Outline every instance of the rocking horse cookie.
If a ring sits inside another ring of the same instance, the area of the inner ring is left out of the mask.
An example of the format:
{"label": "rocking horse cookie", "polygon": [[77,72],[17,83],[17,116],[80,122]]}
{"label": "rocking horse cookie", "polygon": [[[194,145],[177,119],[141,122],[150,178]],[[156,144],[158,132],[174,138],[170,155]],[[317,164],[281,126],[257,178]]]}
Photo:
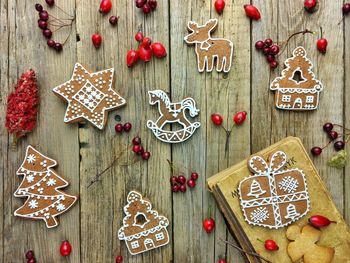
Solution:
{"label": "rocking horse cookie", "polygon": [[273,229],[284,227],[298,220],[308,213],[310,208],[310,204],[308,191],[304,172],[298,168],[288,169],[283,169],[287,161],[287,155],[281,151],[273,153],[268,164],[261,156],[253,156],[248,162],[248,166],[255,174],[246,178],[240,182],[239,187],[240,205],[247,223],[252,225],[256,225]]}
{"label": "rocking horse cookie", "polygon": [[187,44],[195,44],[195,51],[197,56],[198,70],[199,72],[203,72],[206,68],[207,73],[213,70],[215,59],[216,61],[216,68],[217,72],[223,71],[226,73],[230,71],[231,66],[232,62],[233,48],[233,43],[229,40],[222,38],[212,38],[211,34],[217,27],[218,19],[211,19],[203,25],[199,26],[196,22],[192,21],[188,22],[187,28],[190,33],[184,39]]}
{"label": "rocking horse cookie", "polygon": [[[168,96],[165,91],[159,90],[155,90],[153,91],[149,91],[149,104],[152,105],[158,104],[158,108],[160,116],[156,122],[151,121],[153,120],[148,120],[147,125],[158,139],[164,142],[171,143],[178,143],[183,142],[192,136],[196,129],[200,127],[200,123],[198,122],[191,123],[186,115],[186,110],[188,110],[190,116],[193,117],[197,116],[199,114],[199,110],[196,108],[196,104],[193,98],[186,98],[179,102],[175,103],[171,102]],[[170,124],[173,123],[179,123],[183,128],[179,130],[173,131],[165,130],[163,129],[166,124]]]}

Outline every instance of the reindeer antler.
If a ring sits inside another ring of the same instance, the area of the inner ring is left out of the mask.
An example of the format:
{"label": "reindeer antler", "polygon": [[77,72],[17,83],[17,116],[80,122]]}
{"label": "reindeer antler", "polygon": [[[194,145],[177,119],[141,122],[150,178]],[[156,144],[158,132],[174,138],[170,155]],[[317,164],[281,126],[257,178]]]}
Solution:
{"label": "reindeer antler", "polygon": [[193,21],[189,21],[187,25],[189,31],[194,31],[198,28],[198,24],[197,23]]}

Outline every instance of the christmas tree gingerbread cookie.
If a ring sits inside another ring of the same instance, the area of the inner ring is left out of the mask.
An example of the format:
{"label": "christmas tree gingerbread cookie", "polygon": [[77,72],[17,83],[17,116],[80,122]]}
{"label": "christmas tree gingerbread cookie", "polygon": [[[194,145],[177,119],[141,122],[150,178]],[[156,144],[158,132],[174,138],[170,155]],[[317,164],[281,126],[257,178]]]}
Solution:
{"label": "christmas tree gingerbread cookie", "polygon": [[292,260],[292,262],[299,262],[302,258],[304,263],[331,263],[334,256],[335,250],[333,247],[319,246],[321,245],[316,244],[320,239],[322,232],[319,230],[309,225],[305,225],[301,230],[298,225],[289,226],[286,232],[286,236],[291,242],[287,246],[287,250],[288,254]]}
{"label": "christmas tree gingerbread cookie", "polygon": [[69,103],[64,118],[64,122],[69,123],[78,122],[86,120],[93,124],[96,127],[102,130],[104,128],[107,121],[107,112],[118,108],[126,104],[126,100],[112,89],[114,69],[113,68],[93,73],[89,71],[79,63],[75,64],[73,75],[70,80],[54,88],[53,92]]}
{"label": "christmas tree gingerbread cookie", "polygon": [[23,181],[13,195],[16,197],[27,197],[27,199],[23,206],[17,209],[13,214],[16,216],[32,219],[40,219],[44,220],[48,228],[52,228],[58,226],[58,221],[57,216],[65,212],[75,204],[78,198],[77,196],[67,194],[59,190],[69,185],[68,182],[58,175],[52,168],[57,165],[56,161],[47,157],[39,152],[31,146],[27,146],[25,158],[22,164],[18,170],[16,175],[24,175]]}
{"label": "christmas tree gingerbread cookie", "polygon": [[285,61],[286,68],[282,72],[282,76],[278,77],[271,83],[270,88],[271,90],[275,91],[275,104],[277,108],[288,110],[314,110],[318,108],[320,92],[324,89],[322,83],[316,79],[314,74],[312,71],[313,65],[311,61],[307,58],[305,49],[302,47],[297,47],[293,52],[293,57],[289,58]]}
{"label": "christmas tree gingerbread cookie", "polygon": [[124,209],[125,216],[123,220],[123,225],[118,232],[118,238],[125,241],[129,251],[133,255],[145,252],[168,244],[169,240],[167,229],[169,222],[167,218],[161,215],[159,215],[157,211],[152,209],[152,205],[148,200],[143,198],[141,194],[135,191],[130,191],[127,197],[127,204]]}
{"label": "christmas tree gingerbread cookie", "polygon": [[270,158],[269,164],[261,156],[253,156],[248,162],[249,169],[255,174],[242,180],[239,185],[240,205],[244,215],[245,219],[248,224],[277,229],[288,225],[306,215],[309,210],[310,203],[304,171],[296,168],[290,169],[284,169],[287,161],[287,155],[281,151],[276,151]]}
{"label": "christmas tree gingerbread cookie", "polygon": [[190,33],[184,39],[187,44],[191,45],[195,45],[195,51],[197,56],[198,70],[199,72],[203,72],[205,69],[208,73],[212,71],[214,67],[214,63],[216,62],[216,69],[218,73],[224,71],[225,73],[229,72],[231,67],[232,61],[233,49],[233,45],[232,41],[222,38],[213,38],[211,34],[217,27],[218,19],[211,19],[204,24],[200,26],[197,22],[192,21],[188,22],[187,26]]}

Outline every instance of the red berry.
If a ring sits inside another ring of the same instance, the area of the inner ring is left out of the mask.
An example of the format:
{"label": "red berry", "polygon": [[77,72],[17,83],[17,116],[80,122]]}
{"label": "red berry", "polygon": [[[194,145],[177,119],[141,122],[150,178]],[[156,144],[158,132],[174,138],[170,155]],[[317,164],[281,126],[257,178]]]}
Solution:
{"label": "red berry", "polygon": [[331,123],[325,123],[323,126],[323,130],[326,132],[330,132],[333,128],[333,124]]}
{"label": "red berry", "polygon": [[187,180],[187,184],[190,188],[194,188],[196,185],[196,181],[192,179],[188,179],[190,180]]}
{"label": "red berry", "polygon": [[40,12],[39,15],[40,19],[46,21],[49,19],[49,15],[47,11],[44,10]]}
{"label": "red berry", "polygon": [[180,192],[184,192],[182,193],[186,192],[186,185],[184,184],[182,185],[180,185],[179,188]]}
{"label": "red berry", "polygon": [[197,180],[199,176],[197,172],[192,172],[191,175],[191,179],[193,180]]}
{"label": "red berry", "polygon": [[42,32],[45,37],[47,38],[51,38],[52,34],[52,31],[49,29],[44,29]]}
{"label": "red berry", "polygon": [[45,0],[46,4],[51,7],[54,6],[55,3],[54,0]]}
{"label": "red berry", "polygon": [[214,4],[214,6],[218,14],[222,14],[223,11],[225,6],[225,1],[223,0],[216,0]]}
{"label": "red berry", "polygon": [[235,114],[233,119],[236,125],[240,125],[243,124],[244,120],[245,121],[247,114],[247,112],[243,111],[239,111],[241,112],[238,112]]}
{"label": "red berry", "polygon": [[350,3],[345,3],[342,8],[342,11],[344,15],[348,15],[350,12]]}
{"label": "red berry", "polygon": [[133,138],[132,143],[134,145],[140,145],[141,143],[141,138],[137,136]]}
{"label": "red berry", "polygon": [[219,126],[221,125],[223,121],[223,117],[219,114],[217,113],[215,113],[211,115],[211,119],[214,124]]}
{"label": "red berry", "polygon": [[137,8],[141,8],[146,4],[147,0],[135,0],[135,3]]}
{"label": "red berry", "polygon": [[127,61],[127,65],[128,67],[132,67],[138,60],[139,59],[139,55],[138,51],[134,50],[129,50],[131,51],[128,51],[126,59]]}
{"label": "red berry", "polygon": [[149,14],[152,10],[149,4],[147,3],[143,5],[142,10],[144,14]]}
{"label": "red berry", "polygon": [[25,256],[27,260],[35,258],[34,257],[34,252],[31,250],[30,250],[26,252]]}
{"label": "red berry", "polygon": [[273,40],[270,38],[266,38],[268,39],[265,39],[264,43],[266,47],[270,47],[273,43]]}
{"label": "red berry", "polygon": [[317,49],[322,53],[326,53],[327,49],[328,42],[327,39],[323,38],[322,38],[318,40],[317,43]]}
{"label": "red berry", "polygon": [[51,39],[50,38],[47,42],[47,44],[50,48],[54,48],[55,46],[55,41]]}
{"label": "red berry", "polygon": [[176,176],[172,176],[171,175],[170,180],[171,185],[173,185],[177,184],[177,177]]}
{"label": "red berry", "polygon": [[142,32],[140,31],[135,34],[135,38],[137,42],[142,42],[142,41],[144,37]]}
{"label": "red berry", "polygon": [[102,0],[100,4],[99,12],[104,13],[102,14],[106,14],[109,13],[112,8],[112,4],[111,0]]}
{"label": "red berry", "polygon": [[35,7],[36,11],[41,12],[43,11],[43,6],[41,4],[37,3],[36,5],[35,3]]}
{"label": "red berry", "polygon": [[27,263],[36,263],[36,260],[33,258],[28,260],[27,259]]}
{"label": "red berry", "polygon": [[141,156],[143,160],[148,160],[151,156],[150,152],[146,151],[145,150],[142,154],[142,156]]}
{"label": "red berry", "polygon": [[270,53],[273,55],[277,55],[279,53],[280,49],[278,45],[274,44],[270,47]]}
{"label": "red berry", "polygon": [[263,53],[266,55],[270,53],[270,48],[265,46],[263,49]]}
{"label": "red berry", "polygon": [[334,143],[334,147],[336,151],[339,151],[344,149],[345,145],[346,144],[342,141],[338,141]]}
{"label": "red berry", "polygon": [[63,47],[64,46],[60,43],[58,43],[56,42],[54,47],[57,52],[58,52],[62,51]]}
{"label": "red berry", "polygon": [[148,4],[150,7],[153,12],[157,7],[157,1],[155,0],[148,0]]}
{"label": "red berry", "polygon": [[129,122],[128,122],[124,124],[123,128],[125,132],[129,132],[131,130],[132,126],[133,125]]}
{"label": "red berry", "polygon": [[115,132],[117,133],[119,133],[123,132],[124,127],[123,126],[121,123],[117,123],[115,126]]}
{"label": "red berry", "polygon": [[227,261],[225,259],[221,258],[219,258],[218,263],[227,263]]}
{"label": "red berry", "polygon": [[261,50],[265,47],[265,46],[264,42],[260,40],[261,41],[257,41],[255,44],[256,49]]}
{"label": "red berry", "polygon": [[160,58],[162,58],[166,56],[167,54],[165,47],[160,43],[158,42],[156,42],[151,45],[151,47],[152,51],[155,57]]}
{"label": "red berry", "polygon": [[119,256],[116,256],[115,261],[115,263],[121,263],[123,261],[123,257],[121,255],[117,255]]}
{"label": "red berry", "polygon": [[144,47],[150,47],[152,43],[152,40],[148,37],[143,37],[141,45]]}
{"label": "red berry", "polygon": [[138,51],[140,59],[144,61],[145,62],[149,62],[151,60],[152,54],[152,49],[150,47],[146,47],[141,44],[139,47]]}
{"label": "red berry", "polygon": [[175,193],[179,191],[180,189],[180,188],[177,184],[173,184],[175,185],[172,185],[171,190],[172,188],[172,192],[176,192]]}
{"label": "red berry", "polygon": [[177,178],[177,182],[182,185],[184,185],[186,183],[186,179],[183,175],[179,175]]}
{"label": "red berry", "polygon": [[204,218],[202,225],[203,223],[203,227],[205,231],[209,234],[210,233],[214,230],[215,226],[215,222],[213,218],[206,218],[205,220]]}
{"label": "red berry", "polygon": [[329,132],[328,135],[331,140],[334,140],[338,138],[338,133],[337,132],[332,130],[332,131]]}
{"label": "red berry", "polygon": [[66,241],[62,241],[60,248],[60,252],[61,256],[69,256],[71,254],[72,248],[70,243],[68,242],[70,241],[64,240]]}
{"label": "red berry", "polygon": [[245,12],[248,17],[254,20],[259,20],[261,17],[259,10],[253,5],[245,4],[247,5],[244,5]]}
{"label": "red berry", "polygon": [[275,56],[270,54],[269,54],[266,56],[267,62],[272,63],[270,62],[275,61]]}
{"label": "red berry", "polygon": [[275,241],[273,240],[266,240],[264,245],[266,250],[273,251],[277,251],[279,248]]}
{"label": "red berry", "polygon": [[102,38],[100,34],[96,33],[94,34],[93,34],[91,38],[94,46],[95,46],[96,50],[97,49],[101,46],[102,40]]}
{"label": "red berry", "polygon": [[132,151],[137,154],[139,154],[141,152],[142,146],[138,145],[134,145],[132,148]]}
{"label": "red berry", "polygon": [[311,13],[315,11],[315,8],[317,4],[317,1],[315,0],[305,0],[304,3],[304,8],[306,11]]}
{"label": "red berry", "polygon": [[315,148],[314,146],[311,150],[312,155],[317,156],[319,156],[322,152],[322,148],[321,148],[317,146]]}
{"label": "red berry", "polygon": [[277,61],[274,61],[270,62],[270,68],[273,69],[274,69],[278,67],[278,62]]}
{"label": "red berry", "polygon": [[119,18],[120,17],[115,16],[111,16],[109,19],[109,23],[114,26],[115,25],[117,25]]}
{"label": "red berry", "polygon": [[318,228],[324,227],[330,225],[332,223],[336,223],[335,221],[331,221],[327,218],[321,215],[314,215],[309,218],[308,221],[313,227]]}
{"label": "red berry", "polygon": [[42,29],[46,29],[48,25],[46,21],[42,20],[38,20],[38,27]]}

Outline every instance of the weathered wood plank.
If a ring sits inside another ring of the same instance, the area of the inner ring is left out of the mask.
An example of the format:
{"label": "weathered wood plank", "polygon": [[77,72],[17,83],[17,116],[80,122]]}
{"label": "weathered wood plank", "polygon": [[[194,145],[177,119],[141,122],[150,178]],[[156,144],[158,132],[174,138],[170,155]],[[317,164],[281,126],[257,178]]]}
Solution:
{"label": "weathered wood plank", "polygon": [[[79,243],[79,204],[70,211],[60,217],[60,224],[57,228],[48,230],[42,221],[34,222],[13,216],[13,211],[24,203],[25,199],[14,198],[13,193],[22,179],[16,176],[16,171],[24,157],[24,150],[29,143],[35,145],[39,150],[58,161],[59,165],[57,172],[67,179],[71,184],[66,191],[72,193],[79,193],[79,180],[77,131],[76,127],[64,125],[63,120],[64,108],[60,101],[52,94],[51,89],[53,85],[63,82],[62,77],[70,71],[66,63],[72,63],[75,56],[75,38],[71,37],[64,51],[60,54],[48,49],[46,42],[37,26],[37,14],[34,10],[34,1],[30,1],[19,4],[9,0],[7,12],[9,31],[9,41],[8,80],[9,85],[8,89],[12,91],[18,77],[27,69],[33,68],[37,73],[41,99],[40,111],[37,129],[26,138],[22,139],[18,144],[16,150],[8,150],[7,157],[7,168],[5,172],[4,193],[4,210],[5,218],[4,227],[6,231],[4,243],[4,256],[7,261],[21,261],[24,257],[24,252],[30,249],[34,249],[38,261],[45,262],[58,262],[61,258],[57,249],[51,249],[54,247],[58,248],[62,239],[69,239],[75,249],[71,257],[71,262],[80,262]],[[74,13],[74,2],[69,2],[61,3],[61,7]],[[68,31],[55,33],[55,39],[63,41]],[[58,14],[57,9],[51,9],[52,14]],[[6,90],[4,95],[6,97]]]}
{"label": "weathered wood plank", "polygon": [[[108,24],[108,16],[104,16],[98,13],[95,1],[89,1],[78,7],[78,23],[77,28],[82,40],[78,45],[78,60],[95,70],[114,67],[116,80],[115,88],[127,101],[127,106],[110,114],[108,124],[104,131],[98,131],[89,125],[85,125],[80,128],[81,160],[81,194],[82,198],[81,217],[83,238],[81,242],[82,256],[82,262],[112,262],[114,257],[118,254],[122,254],[127,262],[169,262],[172,257],[171,245],[151,251],[139,256],[131,256],[127,250],[124,241],[117,240],[117,231],[122,226],[123,212],[123,207],[126,203],[126,196],[130,190],[137,190],[150,199],[154,207],[171,220],[172,216],[170,193],[167,175],[169,171],[166,161],[170,156],[170,146],[157,141],[146,127],[147,120],[157,118],[157,111],[148,105],[148,91],[156,88],[169,90],[169,70],[167,60],[154,60],[147,64],[141,62],[131,69],[126,68],[125,56],[128,50],[137,46],[134,36],[140,25],[146,35],[168,46],[169,33],[167,16],[168,8],[167,3],[159,3],[157,11],[146,17],[135,6],[134,1],[127,2],[120,0],[113,2],[114,6],[111,13],[119,15],[120,19],[117,27],[113,28]],[[152,156],[148,162],[141,161],[127,167],[114,166],[103,177],[102,182],[98,182],[90,188],[86,188],[92,177],[111,163],[115,155],[127,145],[124,156],[119,163],[129,163],[134,161],[134,155],[131,151],[131,139],[137,135],[141,137],[145,148],[151,152]],[[115,135],[114,126],[116,122],[113,117],[117,114],[121,114],[123,124],[129,120],[134,126],[129,134]],[[97,31],[103,36],[104,42],[100,50],[95,50],[90,41],[90,35]],[[94,25],[92,28],[85,25]]]}

